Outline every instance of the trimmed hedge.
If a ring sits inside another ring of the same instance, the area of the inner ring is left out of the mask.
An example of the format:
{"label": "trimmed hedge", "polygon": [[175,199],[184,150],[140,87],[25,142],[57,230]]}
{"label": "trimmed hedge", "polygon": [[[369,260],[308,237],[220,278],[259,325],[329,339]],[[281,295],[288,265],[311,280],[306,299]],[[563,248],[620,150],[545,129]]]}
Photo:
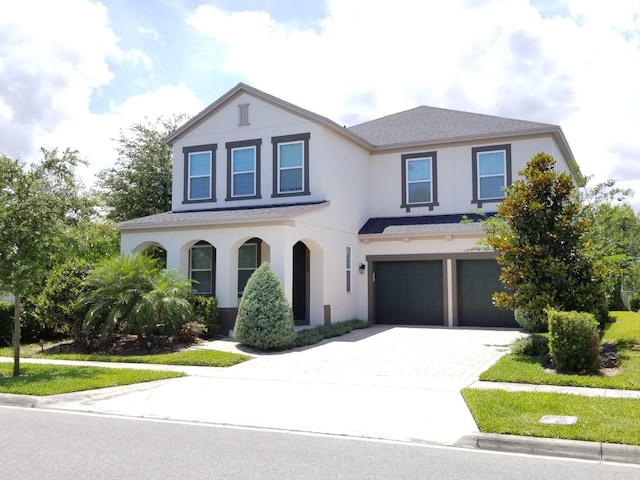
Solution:
{"label": "trimmed hedge", "polygon": [[584,312],[564,312],[548,310],[549,324],[549,349],[558,371],[578,373],[587,372],[591,373],[599,371],[599,364],[600,338],[597,320],[593,314]]}
{"label": "trimmed hedge", "polygon": [[336,337],[349,333],[353,330],[367,328],[371,326],[369,323],[358,319],[349,320],[327,325],[322,325],[298,331],[294,344],[295,347],[312,345],[324,339]]}

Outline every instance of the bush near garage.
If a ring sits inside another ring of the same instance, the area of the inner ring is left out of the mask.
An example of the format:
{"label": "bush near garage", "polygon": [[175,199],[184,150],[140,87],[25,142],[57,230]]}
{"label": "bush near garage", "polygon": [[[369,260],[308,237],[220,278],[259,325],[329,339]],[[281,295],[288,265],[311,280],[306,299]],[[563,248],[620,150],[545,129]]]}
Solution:
{"label": "bush near garage", "polygon": [[551,355],[559,372],[594,373],[598,371],[599,365],[600,337],[597,320],[593,314],[584,312],[564,312],[549,310],[547,314],[549,319],[549,347]]}
{"label": "bush near garage", "polygon": [[531,334],[525,337],[519,338],[514,341],[511,346],[511,353],[517,355],[521,355],[533,357],[541,357],[547,355],[549,352],[549,340],[547,336],[535,333],[537,334]]}
{"label": "bush near garage", "polygon": [[261,350],[276,350],[288,348],[293,345],[296,335],[292,313],[279,279],[268,263],[264,262],[252,275],[249,279],[243,293],[234,327],[234,336],[241,344]]}

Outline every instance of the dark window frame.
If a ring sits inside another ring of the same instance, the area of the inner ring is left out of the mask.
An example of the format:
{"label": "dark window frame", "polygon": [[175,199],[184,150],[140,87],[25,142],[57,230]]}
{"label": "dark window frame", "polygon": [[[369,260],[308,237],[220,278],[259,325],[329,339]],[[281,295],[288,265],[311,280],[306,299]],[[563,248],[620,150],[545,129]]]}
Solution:
{"label": "dark window frame", "polygon": [[[273,183],[272,198],[281,197],[301,196],[310,195],[309,176],[309,145],[310,133],[297,134],[282,136],[272,137],[271,140],[273,147]],[[303,187],[301,191],[279,193],[279,176],[280,172],[279,163],[279,145],[285,143],[291,143],[294,142],[303,142],[303,176],[302,174]]]}
{"label": "dark window frame", "polygon": [[472,148],[472,199],[471,203],[476,205],[478,208],[482,208],[483,204],[488,203],[498,203],[503,201],[505,197],[504,193],[501,197],[487,198],[479,198],[479,187],[478,154],[497,151],[505,151],[505,187],[511,186],[512,180],[512,167],[511,144],[501,144],[499,145],[494,145]]}
{"label": "dark window frame", "polygon": [[189,274],[188,278],[192,280],[193,265],[192,252],[193,248],[211,248],[211,264],[209,270],[200,269],[196,269],[196,271],[209,271],[211,279],[211,292],[200,292],[196,290],[195,285],[192,285],[193,294],[207,296],[215,296],[216,292],[216,267],[217,257],[216,248],[208,242],[204,241],[200,241],[192,245],[189,251]]}
{"label": "dark window frame", "polygon": [[[260,187],[261,181],[261,152],[262,138],[242,141],[228,142],[225,145],[227,153],[227,192],[226,201],[232,201],[254,199],[261,199],[261,191]],[[255,147],[255,168],[254,172],[255,190],[254,195],[233,196],[232,191],[232,182],[233,178],[232,163],[232,154],[234,149],[243,148],[247,147]]]}
{"label": "dark window frame", "polygon": [[[216,178],[216,158],[217,144],[211,144],[207,145],[203,145],[183,147],[184,170],[183,195],[183,204],[201,203],[216,202],[215,180]],[[210,189],[211,197],[199,199],[190,199],[190,177],[189,173],[190,159],[190,154],[196,153],[210,153],[211,158],[210,171],[210,181],[211,179]]]}
{"label": "dark window frame", "polygon": [[[256,237],[248,240],[238,247],[238,264],[237,268],[238,276],[238,298],[241,298],[246,284],[242,286],[242,290],[241,292],[240,277],[240,270],[239,257],[241,248],[247,245],[255,245],[256,251],[256,267],[253,269],[252,274],[260,266],[262,254],[261,255],[262,240]],[[245,268],[242,270],[250,270]]]}
{"label": "dark window frame", "polygon": [[[438,200],[437,161],[437,151],[431,151],[427,152],[420,152],[405,154],[401,155],[401,177],[402,181],[401,192],[402,193],[401,208],[405,208],[406,212],[410,212],[411,208],[422,207],[428,207],[429,211],[433,211],[434,207],[439,206]],[[410,203],[408,200],[408,172],[407,165],[409,160],[422,159],[427,159],[428,157],[431,161],[431,202]]]}

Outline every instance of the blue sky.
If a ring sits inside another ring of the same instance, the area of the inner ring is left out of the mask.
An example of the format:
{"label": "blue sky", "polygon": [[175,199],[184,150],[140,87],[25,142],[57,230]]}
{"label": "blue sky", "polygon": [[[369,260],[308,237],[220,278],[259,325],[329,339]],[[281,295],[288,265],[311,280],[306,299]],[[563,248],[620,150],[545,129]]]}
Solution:
{"label": "blue sky", "polygon": [[82,174],[89,185],[94,173],[115,163],[114,137],[133,123],[180,113],[195,114],[241,81],[343,124],[351,125],[416,106],[427,105],[560,124],[585,175],[593,175],[597,181],[613,178],[638,192],[636,202],[640,199],[640,0],[450,0],[443,2],[356,0],[57,0],[22,0],[4,6],[0,21],[0,153],[27,160],[37,158],[39,147],[77,148],[91,164]]}

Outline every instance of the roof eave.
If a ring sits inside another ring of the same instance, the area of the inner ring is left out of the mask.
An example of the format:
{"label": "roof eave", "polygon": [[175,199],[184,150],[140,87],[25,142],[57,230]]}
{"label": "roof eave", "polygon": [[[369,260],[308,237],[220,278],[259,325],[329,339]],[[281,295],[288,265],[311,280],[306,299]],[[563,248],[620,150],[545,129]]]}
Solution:
{"label": "roof eave", "polygon": [[367,234],[359,234],[358,239],[365,243],[373,241],[401,241],[427,239],[445,239],[450,238],[480,238],[486,236],[486,231],[480,228],[473,228],[471,229],[463,229],[446,231],[442,230],[430,232],[399,232]]}
{"label": "roof eave", "polygon": [[224,225],[225,227],[240,226],[245,226],[249,224],[262,225],[284,225],[289,224],[293,221],[288,217],[277,217],[264,217],[257,219],[255,218],[243,220],[236,219],[220,220],[213,222],[209,220],[192,220],[178,221],[169,223],[165,222],[157,222],[141,224],[127,225],[118,225],[118,230],[122,232],[124,231],[129,232],[159,229],[165,230],[187,228],[192,227],[213,226]]}
{"label": "roof eave", "polygon": [[553,128],[545,127],[507,132],[490,132],[485,134],[475,135],[470,135],[451,137],[447,137],[411,142],[401,142],[390,144],[376,144],[373,149],[374,153],[380,153],[392,150],[396,150],[406,148],[412,148],[420,146],[424,146],[448,144],[481,140],[487,140],[501,138],[507,138],[548,134],[556,134],[561,127],[553,126]]}

